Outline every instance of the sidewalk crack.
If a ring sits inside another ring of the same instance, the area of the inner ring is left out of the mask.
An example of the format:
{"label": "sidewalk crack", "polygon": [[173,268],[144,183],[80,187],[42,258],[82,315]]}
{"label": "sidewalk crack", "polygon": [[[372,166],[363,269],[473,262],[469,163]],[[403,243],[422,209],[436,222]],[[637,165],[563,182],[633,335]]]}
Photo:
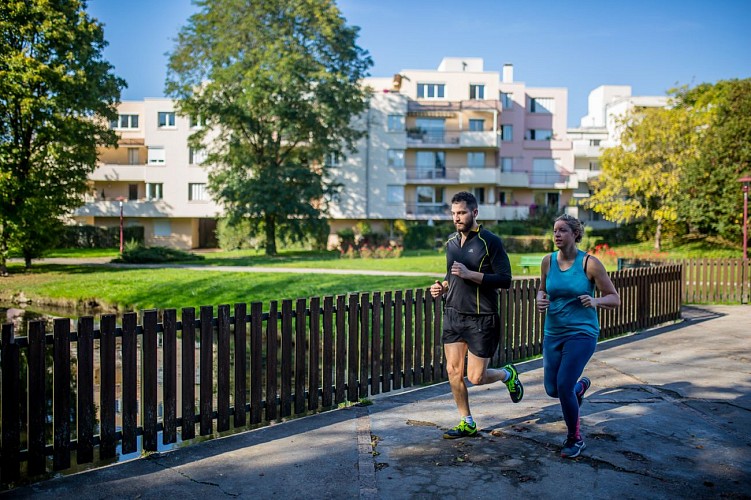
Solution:
{"label": "sidewalk crack", "polygon": [[208,481],[204,481],[196,480],[180,470],[162,463],[158,460],[159,456],[158,454],[155,454],[146,458],[151,462],[161,467],[166,470],[169,470],[176,473],[180,475],[186,479],[194,483],[199,484],[215,487],[223,494],[227,496],[234,497],[238,497],[241,495],[238,493],[234,493],[224,490],[220,484]]}

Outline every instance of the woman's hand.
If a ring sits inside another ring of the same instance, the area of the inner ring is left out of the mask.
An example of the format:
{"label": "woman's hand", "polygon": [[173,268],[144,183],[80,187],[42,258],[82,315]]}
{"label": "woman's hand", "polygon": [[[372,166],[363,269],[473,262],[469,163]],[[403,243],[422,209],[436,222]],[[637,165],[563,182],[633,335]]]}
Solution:
{"label": "woman's hand", "polygon": [[597,308],[598,301],[599,300],[589,295],[584,294],[586,295],[582,295],[578,296],[579,299],[584,308]]}
{"label": "woman's hand", "polygon": [[537,295],[536,301],[537,305],[538,312],[545,312],[549,306],[550,302],[545,292],[540,291]]}

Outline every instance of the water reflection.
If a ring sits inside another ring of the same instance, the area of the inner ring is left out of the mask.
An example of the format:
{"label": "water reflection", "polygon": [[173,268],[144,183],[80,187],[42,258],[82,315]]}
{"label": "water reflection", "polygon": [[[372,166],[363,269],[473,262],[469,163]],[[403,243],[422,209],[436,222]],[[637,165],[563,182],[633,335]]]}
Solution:
{"label": "water reflection", "polygon": [[[45,331],[51,332],[52,330],[54,319],[61,318],[68,318],[71,322],[71,330],[75,331],[77,327],[76,323],[78,318],[86,316],[95,316],[95,328],[98,328],[99,318],[101,314],[111,314],[105,311],[84,308],[53,306],[39,306],[31,305],[27,306],[0,302],[0,324],[10,323],[14,325],[14,334],[16,337],[28,335],[28,324],[33,321],[37,321],[42,320],[46,322]],[[122,312],[116,314],[118,324],[122,318]]]}

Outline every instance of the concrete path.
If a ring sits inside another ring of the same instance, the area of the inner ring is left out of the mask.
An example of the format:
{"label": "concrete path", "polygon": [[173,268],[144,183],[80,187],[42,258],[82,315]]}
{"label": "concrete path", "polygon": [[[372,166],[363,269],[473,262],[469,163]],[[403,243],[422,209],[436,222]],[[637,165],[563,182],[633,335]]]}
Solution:
{"label": "concrete path", "polygon": [[[441,273],[411,272],[405,271],[388,271],[330,268],[307,268],[285,267],[253,266],[219,266],[163,263],[157,264],[129,264],[109,263],[112,259],[108,257],[92,257],[83,259],[75,258],[53,258],[35,259],[35,263],[70,265],[87,265],[103,267],[131,269],[157,269],[170,268],[197,271],[242,272],[275,273],[318,274],[359,275],[390,276],[420,276],[441,278],[445,275]],[[23,262],[18,259],[9,259],[10,262]]]}
{"label": "concrete path", "polygon": [[539,360],[518,365],[526,391],[524,401],[513,405],[501,383],[469,388],[474,417],[482,429],[479,437],[461,440],[442,440],[442,432],[459,420],[447,384],[376,397],[372,406],[343,409],[296,420],[100,469],[55,479],[9,492],[7,497],[77,498],[197,498],[372,499],[546,498],[641,499],[682,498],[751,498],[751,305],[686,308],[683,323],[600,344],[586,371],[593,383],[582,408],[582,429],[588,448],[575,460],[560,459],[559,450],[566,433],[557,400],[546,397],[542,385],[542,368]]}

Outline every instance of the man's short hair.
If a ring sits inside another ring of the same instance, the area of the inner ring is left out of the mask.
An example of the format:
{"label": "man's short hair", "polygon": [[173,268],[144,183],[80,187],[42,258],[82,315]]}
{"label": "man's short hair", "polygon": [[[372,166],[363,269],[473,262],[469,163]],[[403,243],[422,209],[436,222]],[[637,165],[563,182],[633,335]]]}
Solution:
{"label": "man's short hair", "polygon": [[463,191],[457,193],[452,197],[451,202],[452,204],[456,203],[465,202],[468,209],[471,211],[478,209],[478,203],[476,197],[470,192]]}

